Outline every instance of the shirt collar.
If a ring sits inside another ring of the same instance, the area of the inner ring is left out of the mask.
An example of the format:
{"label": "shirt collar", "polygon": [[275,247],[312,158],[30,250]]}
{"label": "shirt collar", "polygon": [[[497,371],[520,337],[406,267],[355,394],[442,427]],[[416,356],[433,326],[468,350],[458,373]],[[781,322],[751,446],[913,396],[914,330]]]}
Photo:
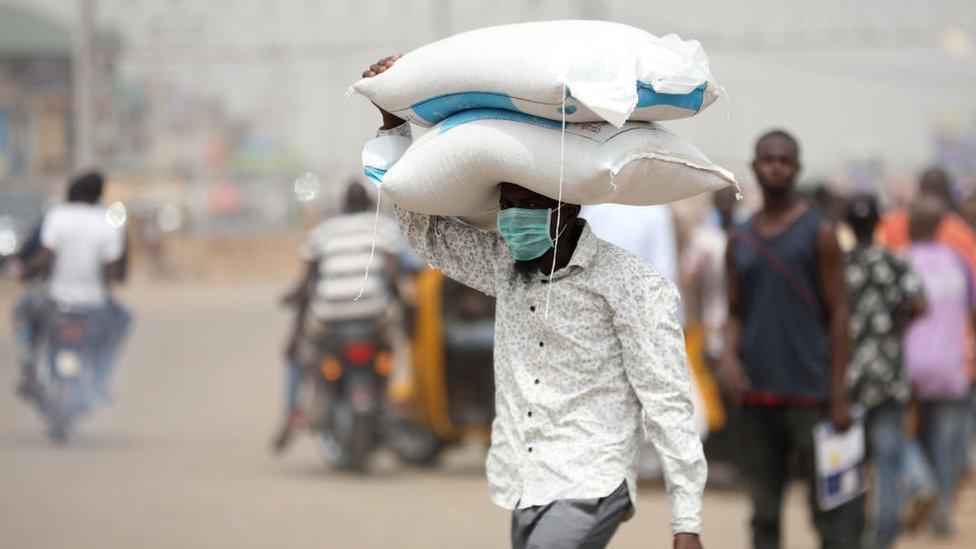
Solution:
{"label": "shirt collar", "polygon": [[[557,279],[570,274],[578,269],[586,269],[592,266],[597,251],[599,247],[600,240],[592,231],[588,223],[581,218],[581,220],[584,224],[575,249],[566,267],[559,269],[553,273],[553,279]],[[537,279],[547,280],[549,277],[548,273],[539,272]]]}

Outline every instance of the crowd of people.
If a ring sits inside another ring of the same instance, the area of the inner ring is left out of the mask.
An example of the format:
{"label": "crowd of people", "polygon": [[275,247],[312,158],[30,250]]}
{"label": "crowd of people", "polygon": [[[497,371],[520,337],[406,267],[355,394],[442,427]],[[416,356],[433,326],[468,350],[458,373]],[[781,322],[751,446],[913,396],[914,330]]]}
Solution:
{"label": "crowd of people", "polygon": [[[841,207],[821,210],[798,195],[796,184],[801,167],[799,142],[789,134],[774,130],[757,140],[753,169],[762,194],[762,208],[739,225],[726,224],[725,281],[728,305],[716,374],[733,414],[742,453],[742,464],[753,505],[751,524],[754,548],[779,547],[781,535],[780,508],[792,454],[798,472],[808,483],[811,511],[824,547],[856,547],[864,537],[870,547],[892,547],[905,520],[914,528],[927,523],[938,537],[952,535],[952,507],[969,464],[974,419],[972,360],[974,295],[973,258],[976,251],[973,228],[955,213],[955,191],[944,171],[930,168],[922,176],[912,205],[883,214],[876,196],[860,193],[840,200]],[[852,407],[863,411],[868,459],[873,467],[869,509],[861,496],[826,511],[816,500],[814,428],[824,417],[840,430],[853,423]]]}
{"label": "crowd of people", "polygon": [[[715,192],[708,214],[679,240],[672,211],[666,206],[577,206],[501,181],[497,232],[483,231],[455,220],[395,209],[396,220],[379,215],[371,191],[357,182],[348,186],[341,213],[313,229],[301,249],[303,277],[283,301],[295,307],[295,321],[286,346],[286,414],[274,447],[283,450],[306,419],[297,395],[316,352],[312,344],[341,323],[366,320],[379,324],[389,342],[405,338],[399,311],[401,268],[426,263],[459,282],[497,299],[494,335],[496,405],[487,470],[494,502],[512,512],[512,547],[603,546],[634,511],[638,456],[645,434],[667,480],[675,547],[700,548],[701,502],[707,471],[700,438],[724,425],[737,445],[735,454],[752,503],[751,538],[755,549],[780,548],[783,531],[780,511],[788,478],[798,474],[807,486],[811,516],[824,548],[893,547],[902,529],[926,527],[939,536],[953,535],[953,507],[970,467],[976,411],[976,221],[961,208],[948,174],[935,167],[922,173],[913,202],[885,210],[878,196],[862,193],[818,201],[805,200],[797,185],[802,168],[800,142],[787,131],[773,130],[758,137],[751,166],[761,195],[760,209],[747,216],[737,205],[734,188]],[[108,290],[124,273],[125,232],[109,224],[98,204],[104,181],[94,172],[72,181],[67,203],[50,210],[38,227],[34,252],[23,251],[15,275],[23,279],[47,271],[44,289],[24,294],[15,314],[23,375],[18,391],[29,397],[40,391],[34,364],[41,323],[51,308],[73,306],[92,312],[105,327],[95,379],[98,392],[108,401],[110,365],[130,319]],[[816,430],[825,425],[840,433],[862,424],[870,474],[869,488],[828,507],[819,500]],[[411,139],[409,124],[381,109],[383,124],[377,135],[394,163]],[[393,56],[374,65],[364,76],[380,74],[397,60]]]}
{"label": "crowd of people", "polygon": [[[503,402],[495,427],[531,434],[540,449],[563,444],[597,455],[600,444],[637,444],[625,433],[561,433],[554,403],[539,404],[535,391],[574,394],[587,388],[573,384],[579,363],[620,352],[600,345],[621,340],[633,350],[668,350],[641,360],[660,363],[662,371],[646,379],[637,362],[624,362],[619,376],[609,371],[592,389],[627,385],[591,398],[606,402],[562,413],[594,415],[637,403],[615,397],[636,390],[640,404],[665,412],[644,425],[675,499],[675,534],[696,534],[705,463],[690,442],[724,425],[737,443],[737,458],[753,507],[750,523],[754,548],[779,548],[782,536],[780,509],[787,480],[795,473],[806,481],[813,522],[824,547],[893,547],[902,530],[926,527],[939,536],[953,535],[953,505],[969,471],[974,428],[974,372],[976,349],[976,229],[957,202],[958,192],[945,172],[935,167],[922,173],[912,202],[885,210],[878,195],[859,193],[826,201],[806,200],[797,185],[802,166],[799,141],[780,129],[758,138],[752,168],[762,196],[760,209],[747,216],[730,189],[714,193],[707,216],[680,236],[669,207],[593,206],[580,209],[504,183],[501,198],[513,216],[499,215],[500,234],[493,235],[443,219],[396,210],[399,222],[377,215],[371,191],[355,181],[347,189],[341,213],[313,229],[300,250],[304,276],[283,300],[297,309],[286,349],[286,418],[274,445],[282,450],[305,420],[297,396],[313,341],[338,323],[364,319],[380,321],[391,339],[404,338],[397,308],[401,267],[413,272],[420,266],[412,253],[460,281],[497,298],[502,309],[495,383],[520,399]],[[67,304],[101,311],[107,340],[96,387],[108,399],[108,369],[129,317],[108,291],[108,282],[123,276],[124,233],[109,226],[97,205],[103,183],[99,174],[84,174],[70,184],[67,204],[52,209],[38,226],[35,245],[22,251],[16,275],[25,279],[47,272],[44,288],[24,294],[15,315],[24,373],[18,390],[27,397],[37,391],[33,352],[46,309]],[[632,512],[635,472],[626,460],[610,464],[587,484],[576,482],[592,466],[545,455],[553,474],[526,470],[512,449],[528,442],[498,442],[487,463],[495,501],[513,509],[513,546],[568,535],[604,543]],[[827,509],[818,501],[815,428],[826,421],[841,432],[863,420],[871,482],[868,492]],[[649,319],[619,310],[603,324],[579,328],[578,323],[594,311],[593,292],[618,293],[615,304],[651,299],[674,316]],[[683,405],[661,403],[660,387],[670,396],[682,395],[681,352],[667,343],[642,340],[665,327],[671,336],[681,327],[689,340],[694,422]],[[548,294],[549,268],[560,234],[576,248],[556,254],[555,281],[576,272],[573,291]],[[597,258],[648,282],[649,288],[608,285]],[[723,419],[717,423],[702,397],[715,382],[721,390]],[[568,533],[555,527],[582,511],[590,528]],[[600,496],[583,511],[560,493]],[[544,354],[530,358],[520,342],[528,333]],[[533,363],[532,375],[499,366],[508,363]],[[555,210],[561,210],[559,232],[550,235]],[[683,307],[669,288],[683,288]],[[380,133],[407,131],[396,122]],[[587,268],[597,272],[584,280],[577,273]],[[619,473],[624,483],[607,484]]]}
{"label": "crowd of people", "polygon": [[[751,216],[739,208],[733,188],[714,193],[708,216],[679,237],[672,211],[666,206],[578,206],[559,202],[510,183],[501,182],[497,233],[484,232],[449,219],[394,209],[401,234],[416,255],[451,278],[496,298],[495,355],[496,415],[487,467],[494,502],[512,511],[512,546],[603,545],[633,512],[637,452],[642,443],[631,435],[643,430],[662,467],[673,506],[674,547],[699,547],[700,507],[706,472],[699,436],[724,427],[736,444],[735,455],[752,503],[751,532],[753,548],[779,548],[782,539],[781,506],[787,481],[796,474],[806,482],[812,519],[824,548],[892,547],[904,526],[928,526],[938,536],[953,535],[952,507],[968,467],[974,419],[972,365],[976,362],[976,229],[956,212],[955,190],[943,170],[929,169],[921,176],[915,201],[885,212],[877,195],[860,194],[823,201],[805,199],[797,183],[802,170],[800,142],[787,131],[773,130],[756,140],[752,169],[763,200]],[[277,442],[281,448],[301,421],[294,390],[307,302],[318,300],[326,310],[375,317],[386,308],[397,252],[392,220],[374,220],[366,191],[357,184],[350,187],[344,214],[313,230],[301,256],[310,269],[289,300],[299,305],[295,331],[288,346],[289,412]],[[857,425],[864,429],[870,488],[829,506],[819,500],[816,430],[824,424],[840,434]],[[409,124],[382,110],[384,123],[378,135],[394,162],[410,139]],[[392,56],[373,65],[363,76],[379,75],[397,61]],[[369,270],[378,277],[365,287],[357,275]],[[688,356],[673,344],[688,336]],[[364,290],[366,300],[345,303]],[[578,423],[603,428],[574,430]],[[683,288],[681,304],[673,288]]]}

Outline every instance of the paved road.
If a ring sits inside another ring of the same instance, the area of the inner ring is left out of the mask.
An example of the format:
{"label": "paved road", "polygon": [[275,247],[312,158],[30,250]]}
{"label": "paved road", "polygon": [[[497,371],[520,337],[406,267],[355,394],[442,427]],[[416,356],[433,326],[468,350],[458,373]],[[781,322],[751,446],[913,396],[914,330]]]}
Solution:
{"label": "paved road", "polygon": [[[450,454],[444,469],[424,473],[397,468],[390,459],[381,459],[376,473],[365,478],[332,474],[320,463],[310,442],[302,439],[285,459],[272,458],[266,446],[278,416],[280,373],[276,358],[287,319],[273,305],[277,288],[267,285],[198,285],[127,289],[123,296],[139,318],[116,383],[117,404],[86,423],[75,443],[63,449],[49,445],[33,412],[14,399],[9,390],[15,378],[7,315],[13,288],[0,282],[0,426],[0,548],[211,548],[215,547],[374,548],[495,548],[507,546],[508,514],[489,503],[478,448],[462,448]],[[708,547],[745,548],[747,504],[740,494],[709,491],[705,508],[705,539]],[[636,518],[622,527],[613,548],[664,547],[668,544],[668,505],[660,488],[642,488]],[[790,529],[789,548],[814,548],[800,493],[791,493],[786,512]],[[976,541],[976,524],[962,522],[961,538]],[[963,504],[966,517],[976,512],[972,491]],[[928,539],[920,538],[903,547],[930,547]],[[972,547],[964,541],[939,547]]]}

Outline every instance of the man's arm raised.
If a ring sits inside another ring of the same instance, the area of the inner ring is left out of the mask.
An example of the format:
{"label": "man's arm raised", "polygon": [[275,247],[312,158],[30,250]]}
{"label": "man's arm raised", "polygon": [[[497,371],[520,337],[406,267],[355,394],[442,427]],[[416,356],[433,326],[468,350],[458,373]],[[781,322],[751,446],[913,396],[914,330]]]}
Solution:
{"label": "man's arm raised", "polygon": [[[400,230],[415,253],[430,265],[442,271],[451,278],[488,295],[495,295],[494,274],[495,261],[499,254],[501,244],[498,235],[478,229],[450,219],[410,212],[395,205],[396,216]],[[406,150],[412,138],[409,125],[406,121],[376,105],[384,121],[375,140],[367,144],[364,159],[367,174],[382,187],[382,174],[395,163]],[[394,55],[377,61],[361,74],[365,78],[370,78],[389,70],[402,55]],[[381,143],[383,139],[395,141]]]}

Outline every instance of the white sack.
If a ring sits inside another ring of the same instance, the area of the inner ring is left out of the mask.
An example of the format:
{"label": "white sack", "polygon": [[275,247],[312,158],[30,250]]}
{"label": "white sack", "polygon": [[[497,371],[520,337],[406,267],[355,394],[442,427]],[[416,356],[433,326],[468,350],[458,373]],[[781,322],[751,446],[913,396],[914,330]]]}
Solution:
{"label": "white sack", "polygon": [[[502,182],[514,183],[554,199],[559,199],[561,123],[510,111],[482,109],[463,112],[441,123],[416,140],[399,160],[385,170],[380,159],[388,156],[367,146],[363,154],[365,172],[401,207],[418,213],[461,217],[471,224],[486,228],[494,228],[498,207],[498,185]],[[644,122],[628,122],[621,129],[602,123],[566,124],[563,163],[563,202],[584,205],[607,203],[647,205],[671,202],[736,184],[732,173],[712,163],[703,153],[657,124]]]}
{"label": "white sack", "polygon": [[698,41],[684,41],[672,34],[661,38],[623,24],[599,21],[550,21],[490,27],[456,35],[409,52],[385,73],[358,81],[352,88],[389,112],[426,128],[465,109],[500,108],[560,120],[564,94],[568,94],[565,110],[567,122],[608,121],[618,127],[628,120],[656,121],[683,118],[696,114],[716,100],[720,89],[711,76],[706,56]]}

